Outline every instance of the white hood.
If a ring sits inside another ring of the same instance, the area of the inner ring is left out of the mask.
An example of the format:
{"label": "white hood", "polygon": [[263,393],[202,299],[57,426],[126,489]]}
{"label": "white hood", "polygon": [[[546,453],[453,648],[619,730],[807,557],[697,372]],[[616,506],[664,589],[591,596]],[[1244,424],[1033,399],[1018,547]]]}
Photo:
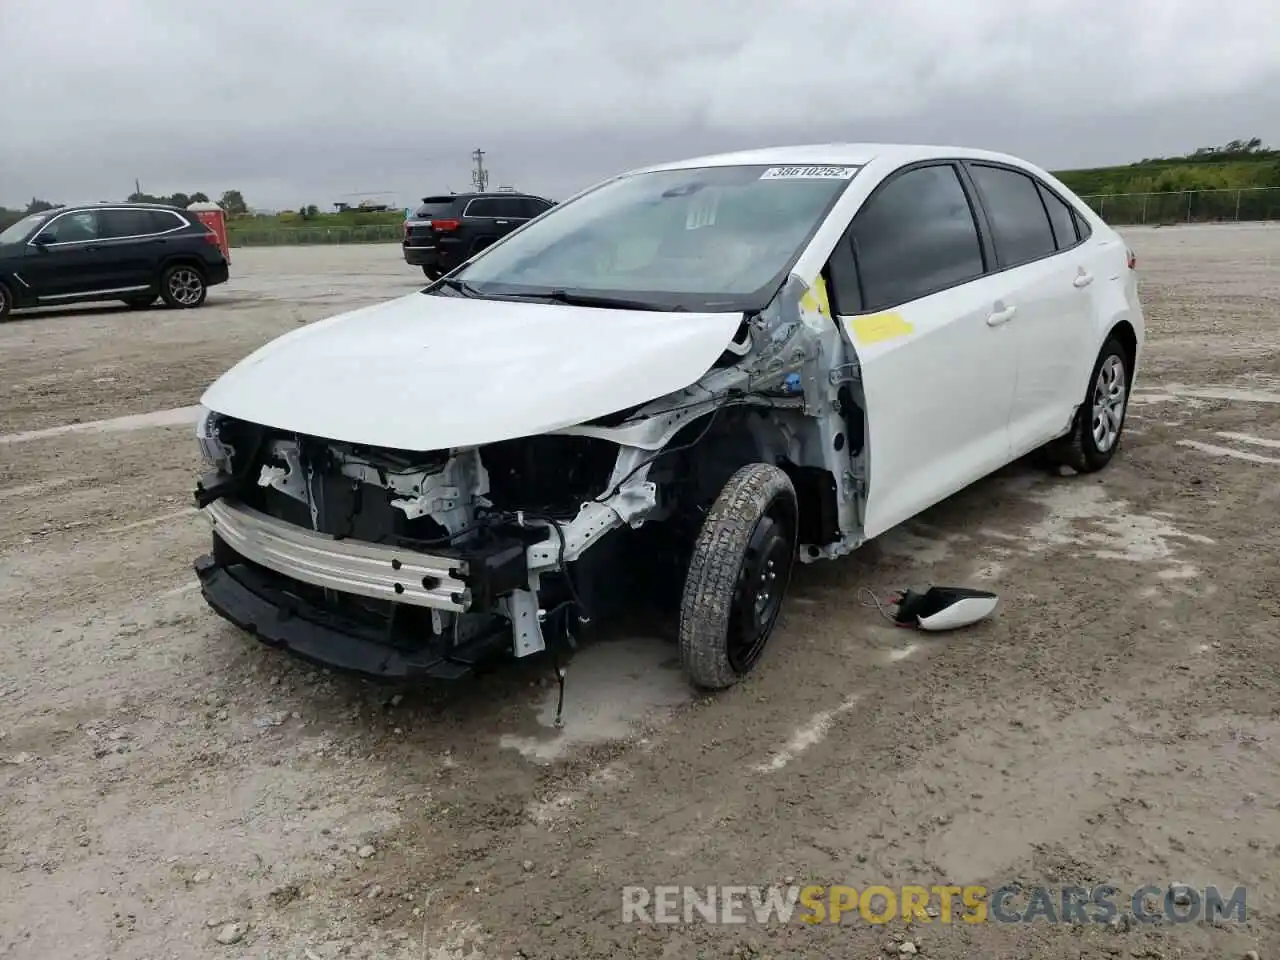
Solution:
{"label": "white hood", "polygon": [[548,432],[643,403],[691,385],[709,369],[739,329],[741,313],[662,313],[413,294],[297,329],[261,347],[214,382],[200,399],[203,405],[226,416],[316,437],[405,450],[434,450],[476,445]]}

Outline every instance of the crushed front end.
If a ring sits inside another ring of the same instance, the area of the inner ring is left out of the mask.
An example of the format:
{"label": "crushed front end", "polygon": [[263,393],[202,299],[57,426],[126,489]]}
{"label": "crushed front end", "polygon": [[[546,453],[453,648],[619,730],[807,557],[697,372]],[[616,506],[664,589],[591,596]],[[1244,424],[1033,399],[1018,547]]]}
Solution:
{"label": "crushed front end", "polygon": [[[615,484],[620,448],[607,440],[583,436],[545,435],[459,450],[416,452],[372,448],[286,433],[207,412],[200,421],[197,435],[207,467],[194,496],[212,524],[212,550],[194,563],[204,597],[217,613],[263,641],[325,666],[378,677],[459,678],[493,657],[529,655],[569,639],[588,618],[587,608],[609,604],[612,576],[601,576],[598,560],[612,553],[598,542],[627,525],[618,503],[642,510],[652,505],[652,489],[636,481]],[[588,547],[594,547],[592,565],[574,564]]]}

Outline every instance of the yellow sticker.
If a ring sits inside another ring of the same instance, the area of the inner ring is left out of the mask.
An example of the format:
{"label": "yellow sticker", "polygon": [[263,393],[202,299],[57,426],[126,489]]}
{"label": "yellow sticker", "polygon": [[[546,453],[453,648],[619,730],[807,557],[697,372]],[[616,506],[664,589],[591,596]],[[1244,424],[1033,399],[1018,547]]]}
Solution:
{"label": "yellow sticker", "polygon": [[815,311],[825,317],[831,317],[827,292],[824,279],[820,274],[815,279],[813,283],[802,297],[800,302],[803,309]]}
{"label": "yellow sticker", "polygon": [[857,317],[852,319],[851,326],[854,337],[859,343],[870,344],[895,339],[910,335],[913,331],[912,325],[903,319],[901,315],[896,313],[884,313]]}

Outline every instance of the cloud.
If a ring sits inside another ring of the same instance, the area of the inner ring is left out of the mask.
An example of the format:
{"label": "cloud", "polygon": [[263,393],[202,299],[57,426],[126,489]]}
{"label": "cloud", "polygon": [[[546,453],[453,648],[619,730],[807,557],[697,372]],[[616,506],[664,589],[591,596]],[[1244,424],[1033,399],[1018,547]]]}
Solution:
{"label": "cloud", "polygon": [[0,111],[0,204],[38,196],[64,200],[116,198],[129,193],[136,176],[150,192],[239,189],[261,207],[333,202],[345,193],[390,191],[404,204],[426,192],[468,186],[471,149],[485,148],[495,184],[506,183],[560,197],[618,169],[697,153],[774,143],[882,139],[960,143],[1008,150],[1055,168],[1129,160],[1252,135],[1280,141],[1275,45],[1262,38],[1280,36],[1280,7],[1271,0],[1244,0],[1228,5],[1050,0],[854,2],[850,0],[687,0],[446,3],[399,0],[226,0],[206,5],[157,0],[0,0],[0,59],[7,89]]}

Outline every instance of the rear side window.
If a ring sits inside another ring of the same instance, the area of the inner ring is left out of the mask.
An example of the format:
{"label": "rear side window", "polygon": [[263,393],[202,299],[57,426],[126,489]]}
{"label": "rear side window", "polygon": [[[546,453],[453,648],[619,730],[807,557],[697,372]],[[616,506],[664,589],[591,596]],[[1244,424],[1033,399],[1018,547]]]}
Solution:
{"label": "rear side window", "polygon": [[524,210],[524,217],[532,218],[540,215],[552,206],[549,202],[536,198],[523,198],[522,203]]}
{"label": "rear side window", "polygon": [[954,167],[948,163],[911,169],[894,177],[872,195],[853,219],[850,231],[862,294],[862,309],[872,311],[902,304],[983,275],[984,264],[979,234],[967,194]]}
{"label": "rear side window", "polygon": [[489,218],[499,216],[496,204],[499,202],[491,199],[482,198],[472,200],[467,206],[465,212],[465,216],[472,217]]}
{"label": "rear side window", "polygon": [[[159,233],[183,227],[189,226],[190,222],[181,215],[172,212],[160,210],[154,210],[149,213],[152,232]],[[187,214],[194,219],[193,215]]]}
{"label": "rear side window", "polygon": [[423,202],[414,212],[414,219],[432,219],[438,217],[443,218],[453,216],[456,200],[452,197],[441,197],[439,198],[425,198]]}
{"label": "rear side window", "polygon": [[1035,181],[1025,174],[1005,168],[972,164],[971,174],[981,194],[990,222],[997,255],[1002,265],[1008,267],[1026,263],[1054,253],[1057,249],[1052,227]]}
{"label": "rear side window", "polygon": [[491,198],[477,198],[468,205],[465,216],[481,218],[503,218],[520,219],[527,216],[523,198],[515,197],[495,197]]}
{"label": "rear side window", "polygon": [[148,210],[125,210],[105,210],[100,212],[101,226],[101,236],[105,239],[141,236],[157,232],[153,212]]}
{"label": "rear side window", "polygon": [[1049,216],[1058,250],[1064,250],[1075,245],[1080,240],[1077,235],[1076,218],[1068,205],[1054,193],[1042,184],[1038,183],[1042,199]]}

